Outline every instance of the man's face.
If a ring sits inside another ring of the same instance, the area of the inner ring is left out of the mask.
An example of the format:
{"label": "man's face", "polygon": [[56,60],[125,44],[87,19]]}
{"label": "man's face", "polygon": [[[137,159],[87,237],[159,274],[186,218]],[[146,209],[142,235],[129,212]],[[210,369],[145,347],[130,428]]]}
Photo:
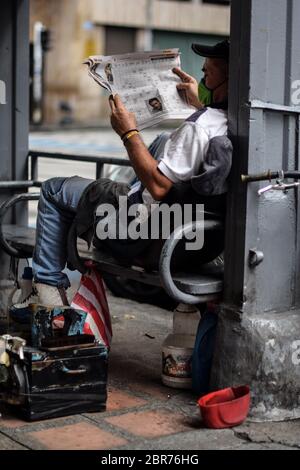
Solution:
{"label": "man's face", "polygon": [[158,110],[156,111],[162,110],[162,106],[159,100],[158,99],[155,99],[151,100],[150,104],[154,110]]}
{"label": "man's face", "polygon": [[213,90],[226,80],[228,77],[228,65],[224,59],[218,59],[206,58],[204,65],[202,69],[204,73],[205,84],[207,88]]}

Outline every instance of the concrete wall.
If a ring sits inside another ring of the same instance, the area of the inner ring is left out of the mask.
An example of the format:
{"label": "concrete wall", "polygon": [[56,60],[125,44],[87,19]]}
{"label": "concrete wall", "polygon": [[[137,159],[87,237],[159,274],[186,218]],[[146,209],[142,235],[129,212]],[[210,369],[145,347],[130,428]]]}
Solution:
{"label": "concrete wall", "polygon": [[47,53],[45,75],[45,122],[50,123],[56,123],[64,116],[59,110],[59,103],[66,100],[73,107],[75,121],[94,121],[102,115],[102,103],[98,98],[100,94],[99,87],[91,81],[86,72],[86,68],[81,64],[88,53],[101,52],[101,29],[95,29],[90,32],[85,31],[82,26],[86,18],[85,14],[82,10],[82,4],[77,0],[72,0],[72,9],[69,0],[53,0],[49,2],[42,0],[31,0],[31,7],[30,30],[32,36],[34,21],[41,21],[52,33],[52,49]]}
{"label": "concrete wall", "polygon": [[[174,31],[195,32],[224,35],[228,34],[230,18],[230,9],[226,6],[213,5],[191,2],[167,1],[159,0],[151,2],[147,0],[126,0],[126,3],[122,0],[91,0],[90,2],[90,12],[95,22],[102,24],[123,25],[141,27],[150,26],[155,29],[162,29]],[[147,8],[147,4],[152,4],[152,8]]]}

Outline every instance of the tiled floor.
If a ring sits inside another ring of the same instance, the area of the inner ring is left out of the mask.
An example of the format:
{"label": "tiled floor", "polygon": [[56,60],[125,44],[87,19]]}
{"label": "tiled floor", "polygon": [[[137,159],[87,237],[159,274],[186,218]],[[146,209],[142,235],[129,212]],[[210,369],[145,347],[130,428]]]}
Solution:
{"label": "tiled floor", "polygon": [[253,449],[300,449],[300,421],[283,423],[254,423],[246,422],[235,429],[215,430],[206,429],[202,424],[196,402],[196,397],[188,391],[172,389],[162,385],[160,376],[161,366],[161,343],[170,330],[172,323],[172,313],[152,306],[110,297],[109,301],[113,323],[114,338],[109,361],[109,372],[107,408],[105,412],[84,414],[29,423],[23,421],[3,410],[0,426],[0,449],[29,449],[108,450],[115,449],[132,450],[139,449],[150,450]]}

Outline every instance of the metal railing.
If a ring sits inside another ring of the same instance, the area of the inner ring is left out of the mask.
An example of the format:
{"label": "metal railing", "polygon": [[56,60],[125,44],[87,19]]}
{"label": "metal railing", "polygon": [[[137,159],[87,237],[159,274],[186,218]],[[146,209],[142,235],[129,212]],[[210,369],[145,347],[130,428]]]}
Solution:
{"label": "metal railing", "polygon": [[0,244],[5,251],[11,256],[20,257],[27,257],[28,254],[22,252],[9,245],[5,238],[3,231],[3,221],[6,214],[9,209],[14,208],[17,203],[27,201],[34,201],[39,199],[39,194],[26,192],[22,194],[18,193],[21,190],[27,191],[28,189],[36,187],[41,187],[42,182],[38,180],[38,167],[40,158],[55,159],[69,161],[76,161],[92,163],[96,163],[96,168],[95,175],[96,179],[101,177],[104,165],[108,164],[122,166],[132,166],[128,159],[121,157],[114,157],[86,155],[78,155],[55,153],[40,151],[29,151],[27,163],[28,167],[27,173],[30,178],[29,180],[21,181],[0,181],[0,191],[15,191],[19,194],[17,194],[0,205]]}
{"label": "metal railing", "polygon": [[107,164],[122,166],[131,166],[131,161],[123,157],[113,157],[90,155],[76,155],[60,153],[55,153],[40,151],[29,151],[30,163],[30,177],[32,181],[38,180],[38,162],[39,158],[55,159],[69,161],[74,161],[94,163],[96,164],[96,168],[95,175],[96,179],[101,177],[104,165]]}

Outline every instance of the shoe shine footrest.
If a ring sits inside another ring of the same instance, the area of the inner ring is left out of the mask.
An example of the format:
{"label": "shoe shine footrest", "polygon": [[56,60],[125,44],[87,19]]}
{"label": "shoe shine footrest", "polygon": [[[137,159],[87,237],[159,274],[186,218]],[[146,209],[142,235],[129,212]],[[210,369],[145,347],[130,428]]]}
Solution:
{"label": "shoe shine footrest", "polygon": [[[87,313],[81,310],[68,307],[50,307],[34,304],[32,304],[24,308],[18,308],[14,305],[10,310],[10,332],[17,332],[19,336],[23,337],[31,346],[39,348],[46,339],[61,337],[83,335],[84,326],[87,315]],[[78,344],[75,340],[72,344]]]}

